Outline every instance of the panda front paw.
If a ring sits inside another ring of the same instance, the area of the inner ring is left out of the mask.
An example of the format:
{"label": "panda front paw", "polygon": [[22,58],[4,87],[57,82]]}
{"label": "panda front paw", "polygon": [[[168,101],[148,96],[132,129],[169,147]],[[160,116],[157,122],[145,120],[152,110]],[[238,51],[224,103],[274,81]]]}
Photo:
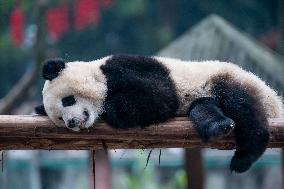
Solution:
{"label": "panda front paw", "polygon": [[214,121],[210,121],[201,126],[198,130],[199,134],[204,142],[213,141],[226,136],[230,134],[233,130],[235,128],[235,124],[233,120],[229,118],[225,117],[224,118],[217,120]]}

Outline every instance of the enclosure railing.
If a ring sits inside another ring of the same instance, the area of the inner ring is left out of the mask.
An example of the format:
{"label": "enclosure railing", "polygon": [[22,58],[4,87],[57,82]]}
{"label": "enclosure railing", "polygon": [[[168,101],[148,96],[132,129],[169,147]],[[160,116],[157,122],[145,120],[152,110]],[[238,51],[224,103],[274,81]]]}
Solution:
{"label": "enclosure railing", "polygon": [[[92,128],[78,132],[74,132],[64,127],[56,127],[47,117],[41,116],[6,115],[5,115],[0,115],[0,149],[7,150],[18,149],[44,149],[51,150],[60,149],[85,150],[87,149],[92,150],[105,148],[110,149],[121,149],[130,148],[134,149],[157,148],[177,147],[188,148],[201,147],[223,149],[234,149],[234,138],[233,134],[211,143],[203,143],[198,136],[190,121],[185,117],[178,117],[164,123],[153,125],[143,128],[134,128],[125,130],[121,129],[113,129],[103,122],[99,120]],[[269,147],[274,148],[280,148],[284,147],[284,118],[269,119],[269,121],[271,137]]]}

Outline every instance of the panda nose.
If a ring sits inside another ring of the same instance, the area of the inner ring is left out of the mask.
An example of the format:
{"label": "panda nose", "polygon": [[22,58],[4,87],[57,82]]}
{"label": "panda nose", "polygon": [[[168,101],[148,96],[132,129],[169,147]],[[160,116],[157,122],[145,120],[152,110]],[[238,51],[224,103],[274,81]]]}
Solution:
{"label": "panda nose", "polygon": [[72,120],[68,120],[68,126],[69,128],[73,128],[77,126],[79,122],[79,120],[75,118],[70,119]]}

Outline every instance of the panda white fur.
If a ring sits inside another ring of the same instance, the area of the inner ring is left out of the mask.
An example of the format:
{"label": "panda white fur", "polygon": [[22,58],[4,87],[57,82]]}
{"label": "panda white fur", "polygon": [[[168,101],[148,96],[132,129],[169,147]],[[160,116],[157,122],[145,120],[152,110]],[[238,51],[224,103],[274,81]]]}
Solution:
{"label": "panda white fur", "polygon": [[168,58],[158,57],[149,57],[125,55],[114,55],[90,62],[82,62],[78,61],[66,63],[60,59],[49,60],[45,62],[43,69],[43,76],[46,80],[43,90],[43,105],[36,108],[37,113],[47,114],[56,125],[64,123],[69,128],[76,131],[92,126],[99,117],[115,128],[143,127],[155,123],[163,122],[175,116],[188,116],[195,126],[199,134],[204,141],[208,141],[222,137],[234,130],[236,138],[236,151],[230,166],[231,170],[238,172],[244,172],[262,155],[269,141],[268,124],[268,117],[279,117],[283,107],[280,96],[256,76],[231,63],[215,61],[191,62]]}

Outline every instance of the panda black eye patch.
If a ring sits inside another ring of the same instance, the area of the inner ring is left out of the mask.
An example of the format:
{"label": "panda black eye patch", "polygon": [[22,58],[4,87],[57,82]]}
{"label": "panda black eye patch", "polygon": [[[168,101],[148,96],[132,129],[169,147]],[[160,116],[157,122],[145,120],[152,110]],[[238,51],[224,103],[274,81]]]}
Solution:
{"label": "panda black eye patch", "polygon": [[75,104],[76,102],[75,97],[72,95],[65,97],[62,99],[62,103],[63,107],[71,106]]}

